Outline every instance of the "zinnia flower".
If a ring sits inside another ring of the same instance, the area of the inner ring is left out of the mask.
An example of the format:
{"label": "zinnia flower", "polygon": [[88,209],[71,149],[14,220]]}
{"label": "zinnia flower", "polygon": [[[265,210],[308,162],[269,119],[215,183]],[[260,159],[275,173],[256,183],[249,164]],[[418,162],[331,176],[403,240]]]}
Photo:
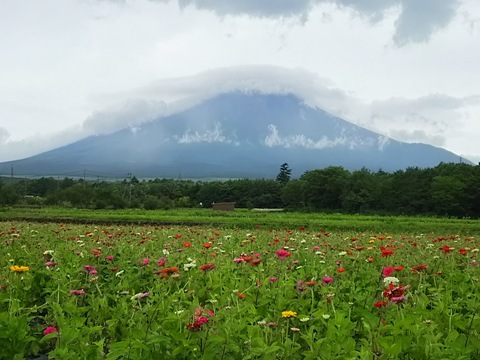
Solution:
{"label": "zinnia flower", "polygon": [[44,266],[48,267],[52,268],[50,267],[54,267],[58,264],[57,262],[47,261],[49,262],[45,262]]}
{"label": "zinnia flower", "polygon": [[385,301],[377,301],[374,305],[374,307],[379,308],[385,307],[389,304]]}
{"label": "zinnia flower", "polygon": [[322,278],[322,282],[324,286],[325,285],[333,282],[333,278],[326,276]]}
{"label": "zinnia flower", "polygon": [[293,311],[284,311],[281,313],[282,317],[287,318],[292,317],[296,317],[297,313]]}
{"label": "zinnia flower", "polygon": [[149,264],[150,260],[148,258],[145,258],[138,260],[138,264],[141,266],[147,266]]}
{"label": "zinnia flower", "polygon": [[30,268],[27,266],[22,266],[14,265],[10,267],[11,272],[24,272],[29,271]]}
{"label": "zinnia flower", "polygon": [[382,256],[382,257],[386,257],[391,256],[395,253],[391,250],[389,250],[382,246],[381,248]]}
{"label": "zinnia flower", "polygon": [[158,267],[162,267],[164,266],[166,262],[166,258],[164,257],[163,257],[160,259],[159,260],[157,264]]}
{"label": "zinnia flower", "polygon": [[206,271],[215,269],[215,264],[209,263],[202,265],[198,268],[204,272],[206,272]]}
{"label": "zinnia flower", "polygon": [[292,255],[289,252],[283,249],[281,249],[276,251],[276,256],[280,259],[286,259],[284,258],[289,257]]}
{"label": "zinnia flower", "polygon": [[384,267],[382,271],[384,277],[388,277],[394,272],[394,268],[391,266],[386,266],[388,267]]}
{"label": "zinnia flower", "polygon": [[81,289],[79,290],[70,290],[70,295],[73,295],[78,296],[83,295],[85,294],[85,290]]}
{"label": "zinnia flower", "polygon": [[[43,335],[45,336],[52,333],[58,333],[58,329],[56,327],[52,326],[49,326],[44,330]],[[50,339],[53,341],[57,339],[55,338]]]}

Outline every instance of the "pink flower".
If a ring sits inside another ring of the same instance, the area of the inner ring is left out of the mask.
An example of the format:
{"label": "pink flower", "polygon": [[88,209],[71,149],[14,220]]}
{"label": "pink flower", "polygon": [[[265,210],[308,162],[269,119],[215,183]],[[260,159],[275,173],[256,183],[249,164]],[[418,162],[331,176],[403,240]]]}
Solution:
{"label": "pink flower", "polygon": [[291,256],[291,254],[287,251],[283,249],[281,249],[276,251],[276,256],[280,259],[284,259]]}
{"label": "pink flower", "polygon": [[158,264],[158,267],[162,267],[164,266],[166,262],[166,258],[162,257],[163,258],[159,259],[157,266]]}
{"label": "pink flower", "polygon": [[297,292],[301,293],[302,292],[306,290],[305,286],[303,285],[304,281],[302,280],[298,280],[297,283],[296,288]]}
{"label": "pink flower", "polygon": [[[45,336],[52,333],[58,333],[58,331],[56,327],[52,326],[49,326],[44,330],[43,335]],[[53,341],[57,339],[55,338],[50,339]]]}
{"label": "pink flower", "polygon": [[242,258],[235,258],[232,260],[236,263],[242,263],[246,261]]}
{"label": "pink flower", "polygon": [[388,267],[384,267],[382,272],[384,277],[388,277],[393,274],[394,270],[395,269],[391,266],[386,266]]}
{"label": "pink flower", "polygon": [[333,278],[326,276],[322,278],[322,282],[324,286],[325,285],[333,282]]}
{"label": "pink flower", "polygon": [[148,258],[145,258],[138,260],[138,264],[141,266],[147,266],[149,264],[150,260]]}
{"label": "pink flower", "polygon": [[269,282],[271,282],[272,283],[277,281],[279,279],[275,277],[271,277],[270,279],[269,277]]}
{"label": "pink flower", "polygon": [[90,273],[90,272],[95,270],[94,266],[89,265],[85,265],[84,267],[83,265],[83,270],[86,272]]}
{"label": "pink flower", "polygon": [[94,269],[90,271],[89,274],[92,275],[97,275],[98,274],[97,270]]}
{"label": "pink flower", "polygon": [[57,264],[57,262],[56,262],[49,261],[45,263],[44,266],[49,267],[55,267]]}
{"label": "pink flower", "polygon": [[114,257],[113,255],[106,256],[106,261],[113,261]]}

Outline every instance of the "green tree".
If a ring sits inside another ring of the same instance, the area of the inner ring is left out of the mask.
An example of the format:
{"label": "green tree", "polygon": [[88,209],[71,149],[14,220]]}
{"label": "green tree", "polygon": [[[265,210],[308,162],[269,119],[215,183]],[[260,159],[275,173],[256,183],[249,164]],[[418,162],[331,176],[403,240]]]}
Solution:
{"label": "green tree", "polygon": [[291,175],[292,170],[290,168],[288,164],[289,163],[283,163],[280,168],[280,170],[276,178],[276,182],[277,181],[283,185],[284,185],[289,182]]}

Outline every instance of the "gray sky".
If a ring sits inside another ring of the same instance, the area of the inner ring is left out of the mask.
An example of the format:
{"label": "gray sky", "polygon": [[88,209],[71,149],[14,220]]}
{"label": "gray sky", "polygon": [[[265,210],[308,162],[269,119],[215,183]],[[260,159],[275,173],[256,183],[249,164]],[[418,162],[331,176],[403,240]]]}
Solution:
{"label": "gray sky", "polygon": [[0,0],[0,162],[17,159],[69,143],[91,134],[110,132],[126,126],[140,126],[142,122],[177,111],[216,93],[237,88],[270,92],[292,92],[304,98],[309,104],[323,108],[354,123],[402,141],[427,143],[445,148],[476,162],[480,161],[480,54],[480,0],[131,0]]}

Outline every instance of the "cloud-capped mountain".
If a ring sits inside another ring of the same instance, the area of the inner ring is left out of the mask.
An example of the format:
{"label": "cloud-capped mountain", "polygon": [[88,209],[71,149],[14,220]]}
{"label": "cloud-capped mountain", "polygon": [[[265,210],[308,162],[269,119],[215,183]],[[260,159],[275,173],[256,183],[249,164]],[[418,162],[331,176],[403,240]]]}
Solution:
{"label": "cloud-capped mountain", "polygon": [[308,170],[334,165],[339,165],[351,170],[366,167],[375,171],[381,169],[388,171],[406,168],[410,166],[431,167],[441,162],[459,162],[458,156],[446,150],[423,144],[410,144],[396,141],[345,121],[319,109],[308,107],[296,96],[235,92],[218,95],[184,111],[137,126],[131,126],[111,134],[91,136],[72,144],[24,159],[0,164],[0,173],[9,174],[12,165],[17,175],[55,175],[88,170],[93,172],[123,176],[130,173],[138,177],[181,177],[188,178],[219,177],[229,178],[248,177],[274,177],[278,172],[280,164],[287,162],[297,176]]}

